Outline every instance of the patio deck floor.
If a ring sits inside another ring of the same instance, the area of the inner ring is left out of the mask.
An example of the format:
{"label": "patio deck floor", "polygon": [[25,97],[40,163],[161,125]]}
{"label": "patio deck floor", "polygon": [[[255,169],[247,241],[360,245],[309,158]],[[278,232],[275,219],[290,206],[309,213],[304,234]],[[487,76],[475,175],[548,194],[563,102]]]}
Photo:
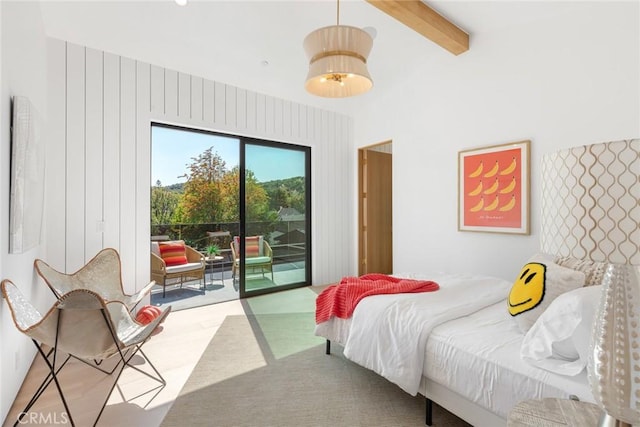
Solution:
{"label": "patio deck floor", "polygon": [[[215,268],[207,270],[204,288],[200,281],[185,282],[182,286],[178,285],[166,287],[166,294],[163,299],[162,295],[163,291],[162,286],[155,286],[151,292],[151,304],[156,306],[171,305],[173,310],[179,310],[233,300],[239,298],[239,282],[231,278],[231,268]],[[273,266],[274,274],[274,281],[271,281],[269,273],[265,273],[264,277],[260,274],[248,274],[246,285],[248,290],[252,290],[266,288],[284,284],[304,282],[304,262],[276,264]]]}

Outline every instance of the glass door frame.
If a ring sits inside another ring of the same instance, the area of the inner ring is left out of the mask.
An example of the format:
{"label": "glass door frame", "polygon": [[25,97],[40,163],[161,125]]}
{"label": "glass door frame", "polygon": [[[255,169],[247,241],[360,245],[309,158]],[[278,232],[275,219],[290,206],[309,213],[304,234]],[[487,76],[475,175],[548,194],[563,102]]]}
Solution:
{"label": "glass door frame", "polygon": [[[312,209],[311,200],[311,147],[287,143],[276,142],[247,137],[238,137],[240,140],[240,197],[239,252],[240,256],[239,273],[239,295],[241,299],[253,296],[261,295],[284,290],[307,286],[311,285],[312,258],[311,249],[312,244],[311,221],[311,213]],[[305,282],[295,283],[246,291],[245,268],[246,268],[245,257],[246,217],[246,188],[245,184],[246,176],[246,145],[251,145],[299,151],[305,153],[305,235],[306,239],[305,248]]]}

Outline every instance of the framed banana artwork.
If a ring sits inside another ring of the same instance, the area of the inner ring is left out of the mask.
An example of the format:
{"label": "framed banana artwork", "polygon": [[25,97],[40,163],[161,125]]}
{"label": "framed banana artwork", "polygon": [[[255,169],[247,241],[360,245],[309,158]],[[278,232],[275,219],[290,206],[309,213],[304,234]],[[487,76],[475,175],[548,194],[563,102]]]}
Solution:
{"label": "framed banana artwork", "polygon": [[530,140],[521,141],[460,151],[458,157],[458,230],[520,234],[530,234]]}

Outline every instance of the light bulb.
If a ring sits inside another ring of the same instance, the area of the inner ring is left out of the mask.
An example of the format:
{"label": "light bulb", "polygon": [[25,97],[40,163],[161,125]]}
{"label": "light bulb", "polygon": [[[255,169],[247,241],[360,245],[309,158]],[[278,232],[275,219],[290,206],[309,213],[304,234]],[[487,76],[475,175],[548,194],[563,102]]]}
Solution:
{"label": "light bulb", "polygon": [[175,0],[175,3],[180,6],[184,6],[187,5],[188,0]]}

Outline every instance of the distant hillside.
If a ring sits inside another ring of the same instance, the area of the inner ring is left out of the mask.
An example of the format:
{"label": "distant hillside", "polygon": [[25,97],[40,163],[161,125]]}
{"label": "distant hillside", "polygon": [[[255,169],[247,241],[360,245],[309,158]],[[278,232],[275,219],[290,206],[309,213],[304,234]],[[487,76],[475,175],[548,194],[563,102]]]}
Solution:
{"label": "distant hillside", "polygon": [[285,179],[265,182],[261,184],[269,196],[269,208],[276,212],[282,207],[287,207],[296,209],[299,213],[305,213],[305,181],[304,177],[294,177]]}
{"label": "distant hillside", "polygon": [[178,183],[170,185],[161,187],[169,191],[179,193],[184,193],[184,183]]}
{"label": "distant hillside", "polygon": [[[276,211],[284,204],[294,207],[304,213],[304,200],[303,196],[305,193],[305,181],[304,177],[294,177],[280,180],[267,181],[259,184],[265,189],[270,200],[270,208]],[[185,183],[177,183],[161,187],[164,189],[174,193],[183,194]],[[298,197],[294,196],[293,200],[287,200],[288,204],[278,196],[279,190],[286,189],[287,194],[294,194]]]}
{"label": "distant hillside", "polygon": [[274,193],[277,189],[283,186],[292,191],[296,191],[304,194],[305,188],[305,181],[304,177],[295,177],[279,180],[275,180],[262,183],[261,184],[266,191],[270,194]]}

